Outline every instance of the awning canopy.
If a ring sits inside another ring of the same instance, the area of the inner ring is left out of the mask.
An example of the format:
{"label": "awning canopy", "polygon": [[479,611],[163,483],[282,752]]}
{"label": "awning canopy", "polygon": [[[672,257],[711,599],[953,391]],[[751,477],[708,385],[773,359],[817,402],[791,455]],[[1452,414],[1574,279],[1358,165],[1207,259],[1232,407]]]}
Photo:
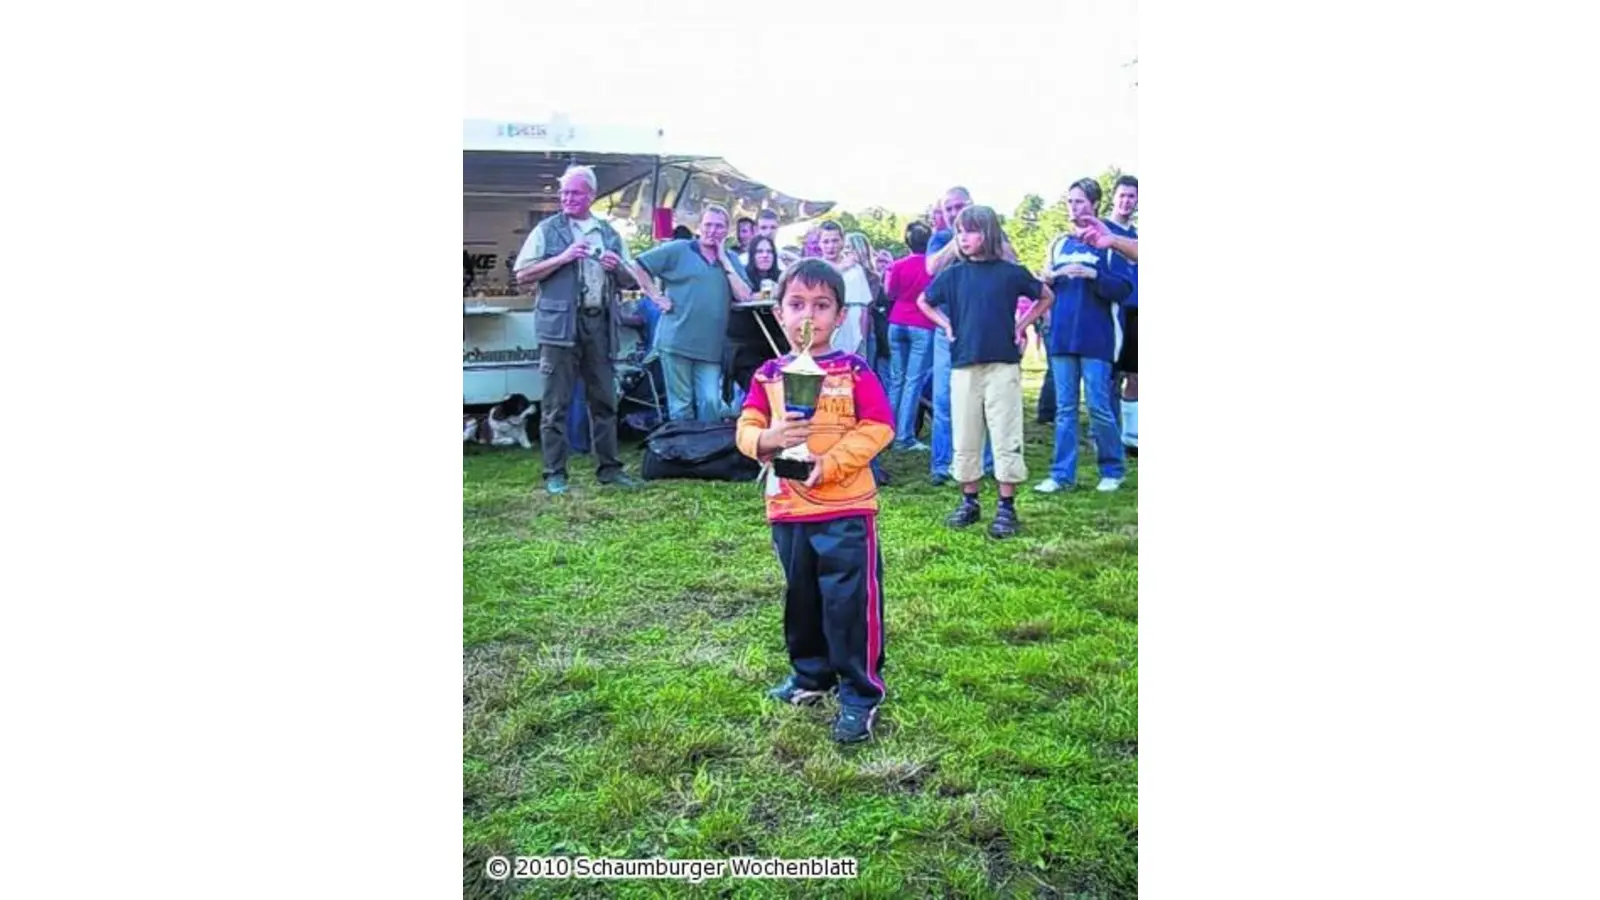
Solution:
{"label": "awning canopy", "polygon": [[538,212],[552,212],[559,207],[555,182],[569,164],[589,165],[595,168],[598,184],[596,209],[603,214],[649,224],[652,206],[672,208],[683,221],[695,221],[704,203],[717,202],[727,206],[733,216],[755,216],[761,209],[773,209],[784,224],[820,216],[835,205],[830,201],[813,201],[792,197],[750,178],[719,157],[665,153],[662,131],[600,127],[581,129],[558,116],[546,122],[523,123],[482,120],[465,121],[463,184],[465,196],[527,201]]}
{"label": "awning canopy", "polygon": [[706,203],[717,202],[728,208],[732,217],[747,216],[754,218],[764,208],[778,213],[780,223],[787,224],[823,215],[835,205],[833,201],[814,201],[791,196],[745,175],[725,160],[716,156],[662,157],[659,189],[652,173],[624,185],[600,204],[614,215],[639,221],[648,220],[653,197],[657,206],[671,208],[680,219],[694,222]]}

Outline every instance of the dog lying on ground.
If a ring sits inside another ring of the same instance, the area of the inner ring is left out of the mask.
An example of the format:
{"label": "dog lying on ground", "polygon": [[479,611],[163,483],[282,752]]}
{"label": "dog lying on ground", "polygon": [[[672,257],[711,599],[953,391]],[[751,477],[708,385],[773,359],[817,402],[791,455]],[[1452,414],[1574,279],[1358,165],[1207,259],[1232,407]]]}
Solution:
{"label": "dog lying on ground", "polygon": [[517,393],[491,408],[485,416],[470,415],[463,418],[463,442],[474,442],[485,445],[501,447],[520,446],[525,449],[532,449],[533,445],[527,434],[525,421],[534,411],[534,407],[524,395]]}

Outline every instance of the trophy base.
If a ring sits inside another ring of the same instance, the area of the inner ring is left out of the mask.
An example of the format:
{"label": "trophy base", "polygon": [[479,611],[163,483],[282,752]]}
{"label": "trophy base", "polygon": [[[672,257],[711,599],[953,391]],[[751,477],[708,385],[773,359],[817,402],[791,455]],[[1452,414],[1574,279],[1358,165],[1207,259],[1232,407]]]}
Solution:
{"label": "trophy base", "polygon": [[790,459],[780,456],[773,459],[773,472],[779,477],[803,482],[810,477],[815,464],[815,460],[800,460]]}

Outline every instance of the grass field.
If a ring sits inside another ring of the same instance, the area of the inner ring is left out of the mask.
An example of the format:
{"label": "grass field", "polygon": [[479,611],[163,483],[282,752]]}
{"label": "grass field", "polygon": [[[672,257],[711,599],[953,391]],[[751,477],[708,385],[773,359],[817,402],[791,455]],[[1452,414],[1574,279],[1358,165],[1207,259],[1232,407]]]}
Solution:
{"label": "grass field", "polygon": [[[873,743],[841,750],[827,738],[832,701],[811,709],[779,707],[763,696],[788,670],[781,632],[782,582],[755,484],[655,482],[633,493],[595,485],[591,456],[573,458],[571,495],[550,499],[541,492],[538,453],[466,449],[464,468],[464,878],[467,897],[554,896],[966,896],[1131,897],[1137,894],[1137,465],[1116,495],[1094,493],[1093,453],[1080,453],[1079,492],[1047,496],[1025,491],[1017,502],[1024,533],[1008,542],[990,539],[981,526],[953,533],[941,521],[959,498],[955,488],[927,485],[927,454],[887,454],[886,465],[897,481],[881,493],[887,639],[884,674],[889,690]],[[844,881],[717,880],[695,887],[663,881],[491,881],[483,871],[491,855],[639,858],[856,857],[861,875]],[[1031,482],[1046,476],[1051,434],[1031,419],[1035,372],[1029,389],[1028,460]],[[995,508],[991,484],[984,495],[985,525]],[[628,449],[628,471],[638,473],[639,450]]]}

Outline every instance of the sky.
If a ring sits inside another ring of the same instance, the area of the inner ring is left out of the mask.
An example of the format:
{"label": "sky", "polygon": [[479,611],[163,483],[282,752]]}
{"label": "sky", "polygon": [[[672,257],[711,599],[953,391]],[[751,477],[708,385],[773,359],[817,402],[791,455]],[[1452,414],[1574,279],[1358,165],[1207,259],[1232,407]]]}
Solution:
{"label": "sky", "polygon": [[878,205],[897,211],[920,211],[952,184],[966,185],[977,200],[1008,214],[1026,192],[1053,199],[1078,177],[1095,175],[1110,165],[1137,172],[1136,68],[1126,65],[1137,57],[1137,4],[1132,0],[991,0],[968,4],[978,15],[929,14],[930,4],[888,0],[848,5],[619,0],[602,3],[468,0],[463,117],[541,121],[558,112],[574,121],[662,127],[672,147],[725,158],[747,175],[795,197],[836,201],[849,210]]}

